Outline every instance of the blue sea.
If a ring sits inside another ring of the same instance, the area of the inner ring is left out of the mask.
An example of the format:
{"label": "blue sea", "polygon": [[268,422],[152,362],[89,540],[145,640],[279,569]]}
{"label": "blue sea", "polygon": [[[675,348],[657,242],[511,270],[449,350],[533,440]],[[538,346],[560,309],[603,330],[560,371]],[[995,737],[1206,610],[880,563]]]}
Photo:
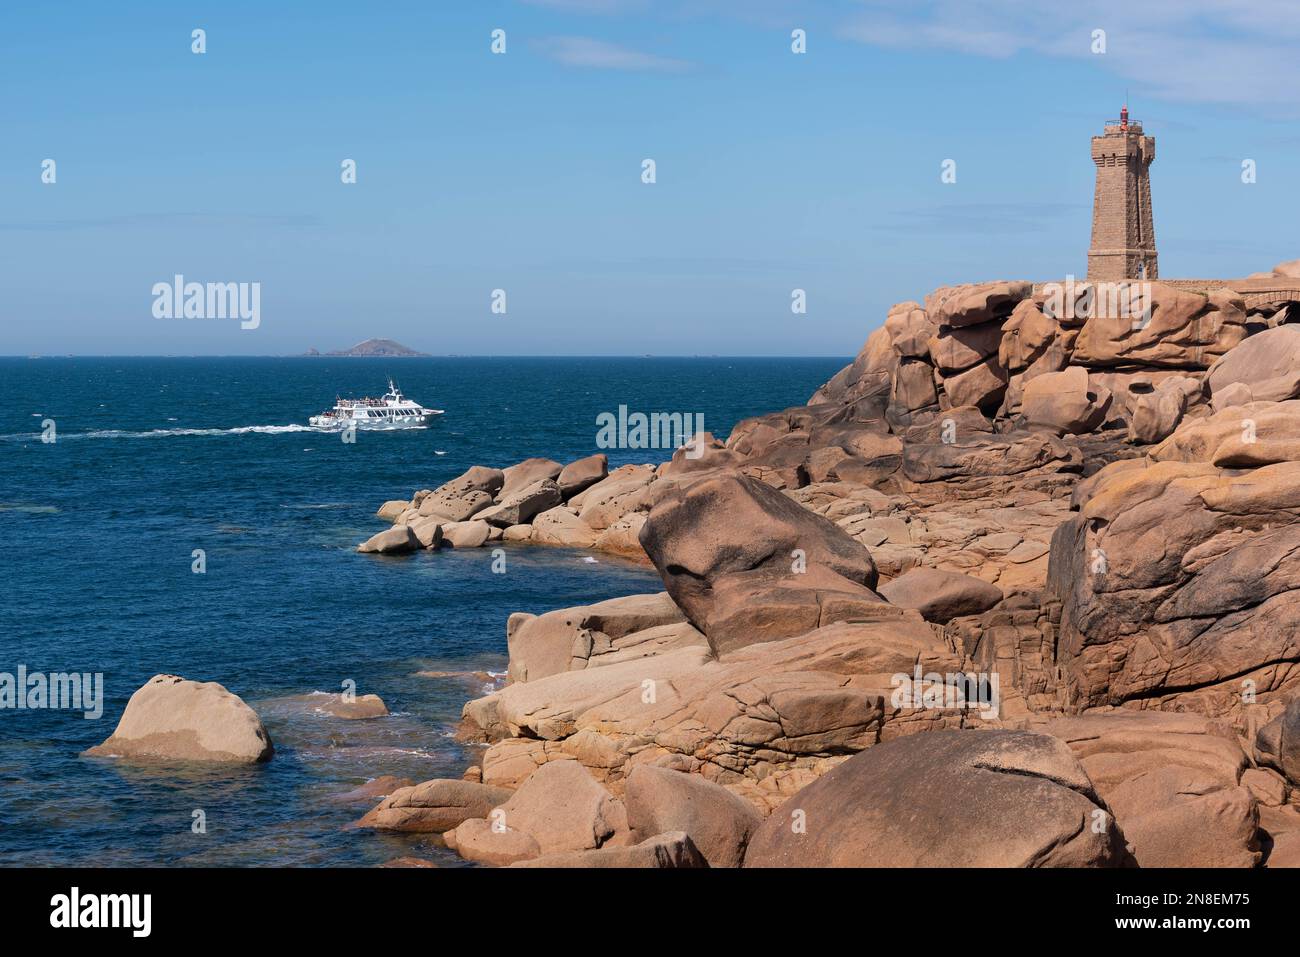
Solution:
{"label": "blue sea", "polygon": [[[705,428],[723,437],[740,418],[802,403],[848,359],[648,358],[0,358],[0,671],[103,673],[105,706],[98,721],[69,710],[0,710],[0,865],[176,866],[366,866],[413,854],[451,867],[459,859],[420,836],[389,836],[347,827],[376,802],[341,797],[375,776],[458,777],[473,755],[453,738],[461,708],[506,665],[505,620],[515,610],[538,612],[662,587],[653,569],[600,554],[535,546],[507,546],[505,574],[493,574],[490,549],[430,552],[396,559],[357,554],[354,546],[385,526],[373,516],[381,502],[439,485],[475,463],[502,467],[535,454],[565,461],[595,452],[596,416],[617,410],[703,413]],[[251,768],[144,767],[79,755],[111,734],[131,694],[157,672],[220,682],[260,712],[277,749],[273,761]],[[332,406],[336,395],[379,395],[390,374],[415,401],[447,411],[427,429],[357,433],[356,443],[305,426],[309,416]],[[392,714],[358,722],[324,716],[285,698],[344,689],[381,695]],[[611,465],[667,459],[667,451],[610,451]],[[205,552],[206,572],[192,571],[197,549]],[[53,421],[55,442],[40,441],[46,420]]]}

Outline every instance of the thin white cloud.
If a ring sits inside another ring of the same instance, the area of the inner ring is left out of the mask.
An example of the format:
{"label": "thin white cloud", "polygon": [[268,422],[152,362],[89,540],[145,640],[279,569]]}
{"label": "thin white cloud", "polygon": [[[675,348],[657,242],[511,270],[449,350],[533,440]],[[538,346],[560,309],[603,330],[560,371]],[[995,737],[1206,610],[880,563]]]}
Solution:
{"label": "thin white cloud", "polygon": [[[1300,65],[1293,53],[1300,34],[1300,6],[1292,0],[1097,0],[1088,3],[1046,4],[1032,0],[936,0],[903,4],[888,0],[866,0],[860,11],[840,23],[839,32],[843,37],[882,47],[941,50],[1002,59],[1025,51],[1054,57],[1086,59],[1130,82],[1141,95],[1175,101],[1248,106],[1261,111],[1292,115],[1300,112]],[[1106,53],[1092,53],[1093,30],[1105,30]]]}
{"label": "thin white cloud", "polygon": [[[1300,116],[1300,59],[1294,55],[1300,36],[1300,2],[1293,0],[989,0],[523,0],[530,5],[571,13],[652,15],[672,22],[705,17],[777,25],[808,27],[812,41],[821,30],[878,47],[941,51],[998,59],[1024,54],[1088,61],[1122,80],[1139,99],[1239,106],[1282,118]],[[619,48],[602,51],[598,41],[584,41],[595,46],[557,50],[557,59],[575,65],[623,69],[681,69],[680,63]],[[1107,53],[1091,53],[1093,30],[1105,30]]]}
{"label": "thin white cloud", "polygon": [[594,38],[575,36],[553,36],[535,40],[535,46],[546,56],[566,66],[581,68],[632,71],[669,72],[683,72],[692,66],[686,61],[646,53]]}

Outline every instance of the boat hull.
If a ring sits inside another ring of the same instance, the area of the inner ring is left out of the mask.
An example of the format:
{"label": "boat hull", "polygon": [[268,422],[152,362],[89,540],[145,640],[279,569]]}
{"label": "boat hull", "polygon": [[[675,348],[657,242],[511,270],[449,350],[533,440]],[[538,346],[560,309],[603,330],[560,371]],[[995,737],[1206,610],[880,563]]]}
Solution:
{"label": "boat hull", "polygon": [[443,415],[443,410],[427,410],[417,415],[408,415],[384,418],[343,418],[335,416],[311,416],[308,423],[312,427],[331,430],[340,430],[355,426],[359,430],[381,431],[408,428],[420,428],[426,426],[438,416]]}

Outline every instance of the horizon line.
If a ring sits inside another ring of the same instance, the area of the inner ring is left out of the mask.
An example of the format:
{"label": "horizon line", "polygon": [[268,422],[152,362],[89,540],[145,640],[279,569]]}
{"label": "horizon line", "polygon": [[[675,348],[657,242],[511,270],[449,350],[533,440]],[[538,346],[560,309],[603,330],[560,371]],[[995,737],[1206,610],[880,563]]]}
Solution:
{"label": "horizon line", "polygon": [[300,359],[308,360],[331,359],[368,360],[467,359],[507,359],[520,358],[553,359],[609,358],[655,359],[668,358],[697,359],[791,359],[796,358],[819,359],[853,359],[852,354],[720,354],[618,353],[584,354],[442,354],[379,356],[371,356],[283,354],[186,354],[111,353],[61,354],[0,354],[0,359],[22,359],[26,360],[100,358],[158,358],[181,359],[219,358]]}

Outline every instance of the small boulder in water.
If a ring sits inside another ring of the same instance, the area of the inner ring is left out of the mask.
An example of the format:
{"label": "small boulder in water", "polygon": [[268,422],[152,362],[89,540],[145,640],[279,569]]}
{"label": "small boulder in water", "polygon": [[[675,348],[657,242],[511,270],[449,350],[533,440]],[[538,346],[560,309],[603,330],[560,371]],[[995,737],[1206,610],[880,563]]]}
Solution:
{"label": "small boulder in water", "polygon": [[386,716],[389,712],[384,702],[377,694],[355,695],[346,696],[340,693],[315,692],[310,694],[296,696],[285,700],[295,705],[300,705],[302,710],[318,714],[323,714],[344,719],[361,719]]}
{"label": "small boulder in water", "polygon": [[108,756],[131,760],[189,761],[240,763],[255,763],[269,760],[273,753],[272,742],[258,715],[241,699],[216,682],[194,682],[175,675],[160,674],[155,676],[133,694],[113,734],[103,743],[84,752],[88,756]]}
{"label": "small boulder in water", "polygon": [[420,541],[410,527],[404,524],[398,524],[391,528],[378,533],[357,547],[357,551],[363,553],[392,554],[402,554],[411,552],[421,547]]}

